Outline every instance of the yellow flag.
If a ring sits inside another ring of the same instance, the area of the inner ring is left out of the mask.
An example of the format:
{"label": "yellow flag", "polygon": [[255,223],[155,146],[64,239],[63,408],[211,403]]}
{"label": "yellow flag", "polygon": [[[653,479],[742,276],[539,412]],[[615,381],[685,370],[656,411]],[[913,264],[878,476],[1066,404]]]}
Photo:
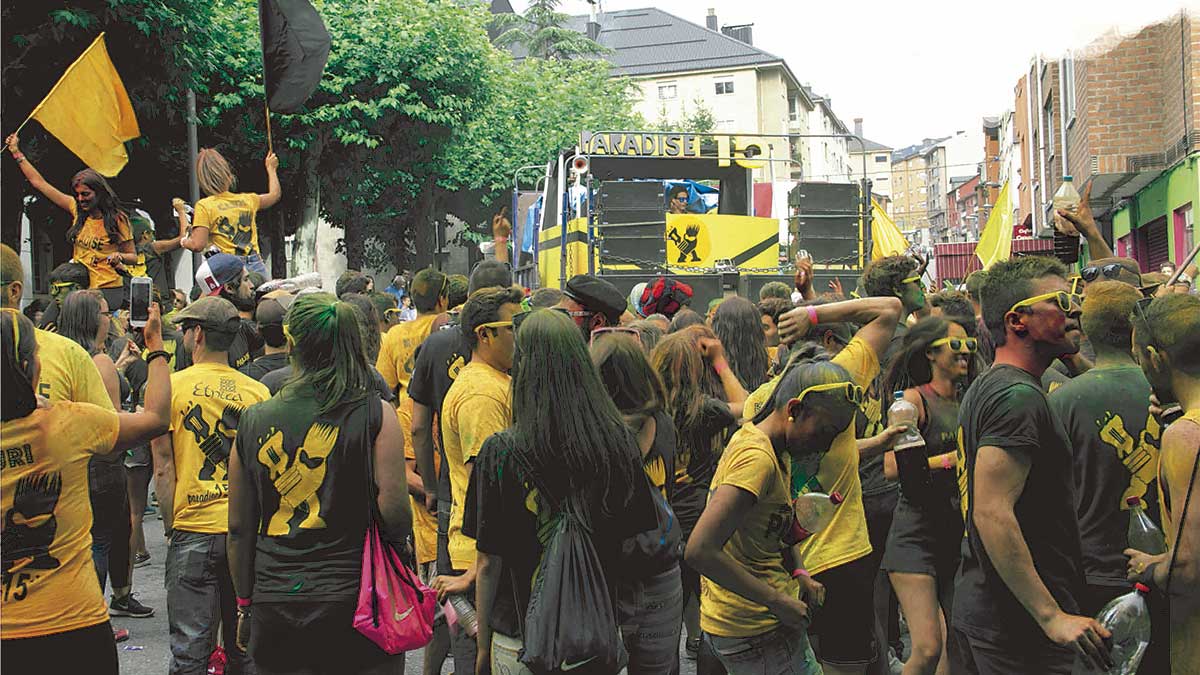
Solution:
{"label": "yellow flag", "polygon": [[1009,185],[1006,181],[999,194],[996,203],[992,209],[975,250],[975,254],[981,262],[983,269],[989,268],[993,263],[1009,259],[1011,255],[1012,239],[1013,234],[1012,211],[1010,204]]}
{"label": "yellow flag", "polygon": [[29,117],[35,119],[87,165],[105,176],[116,176],[129,160],[123,142],[140,136],[136,118],[126,90],[108,54],[103,32],[68,69]]}
{"label": "yellow flag", "polygon": [[872,260],[877,260],[889,256],[900,255],[907,251],[910,245],[892,220],[874,199],[872,199]]}

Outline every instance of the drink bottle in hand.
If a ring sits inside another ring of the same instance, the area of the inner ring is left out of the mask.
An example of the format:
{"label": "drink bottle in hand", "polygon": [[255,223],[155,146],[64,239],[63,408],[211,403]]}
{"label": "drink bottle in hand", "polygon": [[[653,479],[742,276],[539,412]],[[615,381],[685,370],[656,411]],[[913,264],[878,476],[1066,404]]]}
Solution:
{"label": "drink bottle in hand", "polygon": [[1111,632],[1111,637],[1104,641],[1108,648],[1113,667],[1107,670],[1094,670],[1080,656],[1076,657],[1072,674],[1101,673],[1108,675],[1135,675],[1150,641],[1151,623],[1146,597],[1150,589],[1143,584],[1137,583],[1134,591],[1116,598],[1109,602],[1095,619]]}
{"label": "drink bottle in hand", "polygon": [[823,529],[830,523],[843,499],[839,493],[828,494],[817,492],[810,492],[799,495],[793,502],[793,519],[791,529],[784,539],[784,543],[790,546],[804,540]]}
{"label": "drink bottle in hand", "polygon": [[899,474],[902,491],[906,498],[913,502],[918,502],[927,497],[932,484],[925,441],[918,430],[918,417],[916,407],[903,398],[903,391],[895,391],[894,400],[888,411],[888,425],[904,425],[908,428],[898,439],[893,449]]}
{"label": "drink bottle in hand", "polygon": [[1166,552],[1167,548],[1164,534],[1147,515],[1139,497],[1130,497],[1125,501],[1129,507],[1128,544],[1130,548],[1152,555],[1158,555]]}

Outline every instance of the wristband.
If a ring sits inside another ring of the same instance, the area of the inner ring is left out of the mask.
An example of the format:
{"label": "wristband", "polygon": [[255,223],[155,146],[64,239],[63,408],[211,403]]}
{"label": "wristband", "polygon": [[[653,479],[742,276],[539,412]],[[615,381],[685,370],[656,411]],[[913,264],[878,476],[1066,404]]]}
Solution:
{"label": "wristband", "polygon": [[15,161],[19,163],[24,161],[27,159],[23,153],[13,153],[12,155]]}
{"label": "wristband", "polygon": [[814,327],[820,323],[818,317],[817,312],[815,306],[809,305],[806,309],[811,322]]}
{"label": "wristband", "polygon": [[244,609],[250,607],[252,602],[250,598],[237,597],[236,599],[237,609]]}
{"label": "wristband", "polygon": [[806,578],[811,578],[807,570],[803,568],[797,568],[791,572],[792,578],[798,578],[802,576]]}
{"label": "wristband", "polygon": [[169,362],[171,355],[170,353],[162,350],[158,350],[150,352],[146,355],[145,360],[147,364],[151,363],[155,358],[161,357],[165,359]]}
{"label": "wristband", "polygon": [[728,365],[724,361],[720,361],[713,364],[715,372],[720,376],[724,371],[728,369]]}
{"label": "wristband", "polygon": [[949,471],[952,467],[952,463],[950,458],[948,454],[943,456],[942,463],[942,468]]}

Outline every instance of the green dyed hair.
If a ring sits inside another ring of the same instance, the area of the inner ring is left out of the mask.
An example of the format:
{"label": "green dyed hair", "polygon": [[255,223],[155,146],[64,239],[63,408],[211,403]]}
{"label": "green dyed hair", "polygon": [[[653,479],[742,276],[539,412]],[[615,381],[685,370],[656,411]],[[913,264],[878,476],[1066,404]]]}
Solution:
{"label": "green dyed hair", "polygon": [[460,306],[465,302],[469,295],[469,280],[465,275],[455,274],[448,277],[447,285],[448,307],[452,308]]}
{"label": "green dyed hair", "polygon": [[1165,351],[1169,357],[1171,366],[1190,376],[1200,376],[1200,298],[1191,295],[1174,293],[1153,299],[1144,310],[1144,317],[1135,310],[1132,316],[1134,328],[1134,340],[1139,350],[1146,350],[1151,346],[1160,351]]}
{"label": "green dyed hair", "polygon": [[296,374],[284,389],[300,384],[310,384],[319,404],[320,413],[324,414],[345,401],[364,397],[372,387],[371,366],[368,364],[359,325],[359,316],[353,304],[335,299],[333,295],[324,292],[300,295],[292,305],[287,317],[288,332],[292,340],[291,361]]}
{"label": "green dyed hair", "polygon": [[1132,348],[1132,332],[1131,315],[1135,310],[1134,305],[1141,296],[1140,292],[1132,285],[1119,281],[1097,281],[1087,285],[1080,322],[1081,328],[1092,344],[1098,350],[1104,349],[1129,354]]}
{"label": "green dyed hair", "polygon": [[760,302],[771,298],[775,298],[790,301],[792,289],[785,283],[778,281],[772,281],[763,285],[759,292],[759,298]]}
{"label": "green dyed hair", "polygon": [[420,270],[414,277],[409,289],[414,306],[419,313],[427,313],[432,311],[436,308],[439,298],[447,295],[448,287],[448,278],[444,273],[430,268]]}

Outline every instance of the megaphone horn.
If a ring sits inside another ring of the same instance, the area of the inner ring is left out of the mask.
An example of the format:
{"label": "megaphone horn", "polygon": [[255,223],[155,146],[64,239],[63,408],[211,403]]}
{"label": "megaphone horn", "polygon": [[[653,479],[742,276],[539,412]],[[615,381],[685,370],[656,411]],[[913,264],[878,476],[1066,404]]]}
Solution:
{"label": "megaphone horn", "polygon": [[573,159],[571,165],[571,172],[579,174],[583,174],[589,172],[590,160],[586,155],[576,155]]}

